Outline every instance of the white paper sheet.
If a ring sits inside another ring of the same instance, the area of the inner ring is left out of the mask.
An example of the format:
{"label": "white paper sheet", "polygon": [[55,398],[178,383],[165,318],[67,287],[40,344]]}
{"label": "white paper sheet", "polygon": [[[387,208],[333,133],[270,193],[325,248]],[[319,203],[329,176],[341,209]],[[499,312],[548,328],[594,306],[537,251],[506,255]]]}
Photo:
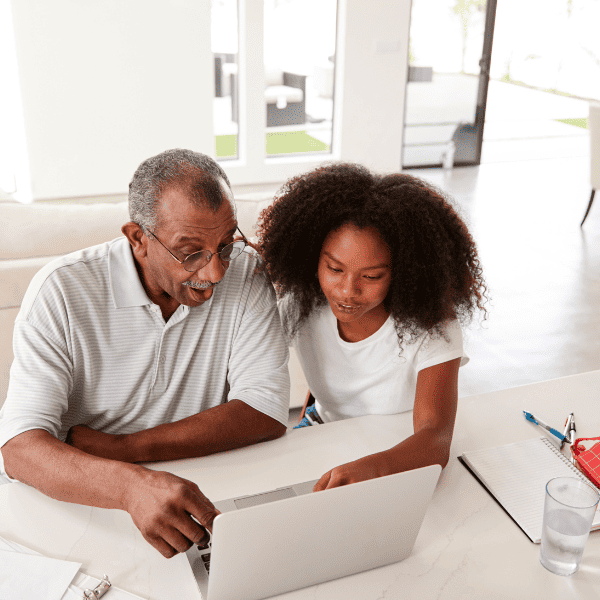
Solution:
{"label": "white paper sheet", "polygon": [[61,600],[81,566],[81,563],[59,560],[36,555],[7,550],[0,550],[0,599],[5,600],[21,600],[31,598],[43,598],[47,600]]}
{"label": "white paper sheet", "polygon": [[[32,557],[47,558],[34,551],[15,542],[0,537],[0,572],[0,600],[13,600],[14,597],[19,600],[30,599],[29,598],[54,600],[54,597],[41,594],[28,596],[20,595],[10,595],[5,596],[2,586],[3,581],[2,558],[10,552],[16,555],[22,555]],[[70,563],[67,561],[57,561],[55,562],[77,565],[77,567],[74,574],[63,589],[63,593],[57,598],[60,600],[81,600],[83,596],[83,592],[87,589],[93,590],[98,584],[100,580],[84,574],[77,572],[82,563]],[[118,588],[113,585],[110,589],[110,596],[111,600],[145,600],[138,596],[124,591]],[[55,559],[45,559],[48,560],[57,560]]]}

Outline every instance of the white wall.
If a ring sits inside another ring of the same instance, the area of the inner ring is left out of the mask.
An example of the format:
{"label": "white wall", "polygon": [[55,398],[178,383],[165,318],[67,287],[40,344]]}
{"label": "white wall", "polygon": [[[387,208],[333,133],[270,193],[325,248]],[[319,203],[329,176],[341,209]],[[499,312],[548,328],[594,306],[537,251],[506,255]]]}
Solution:
{"label": "white wall", "polygon": [[12,22],[10,0],[0,0],[0,189],[4,192],[11,193],[15,192],[17,177],[22,183],[21,195],[27,198],[31,196],[27,183],[30,179],[23,116]]}
{"label": "white wall", "polygon": [[[137,165],[146,158],[168,148],[185,146],[214,156],[212,128],[213,65],[210,47],[210,0],[104,0],[97,2],[74,0],[12,0],[14,31],[33,199],[124,193]],[[27,188],[28,181],[17,181],[19,188]]]}
{"label": "white wall", "polygon": [[378,2],[366,0],[340,0],[340,25],[345,31],[344,39],[338,41],[340,51],[336,74],[336,114],[338,129],[334,133],[334,149],[337,144],[341,160],[358,162],[378,171],[400,171],[408,56],[408,47],[411,0],[396,0],[392,2]]}
{"label": "white wall", "polygon": [[[98,2],[75,0],[11,0],[23,111],[26,153],[30,176],[22,175],[17,183],[23,200],[125,193],[133,171],[141,161],[169,147],[187,147],[214,156],[212,105],[214,79],[210,37],[210,0],[105,0]],[[326,158],[356,161],[380,171],[400,170],[411,1],[377,2],[370,0],[339,0],[336,100],[334,110],[334,155],[267,158],[264,153],[263,53],[256,40],[262,38],[262,0],[240,0],[240,27],[247,23],[240,47],[242,67],[248,67],[239,79],[246,82],[246,93],[241,95],[241,118],[249,117],[241,159],[222,163],[234,185],[241,186],[284,181],[287,177],[311,168]]]}

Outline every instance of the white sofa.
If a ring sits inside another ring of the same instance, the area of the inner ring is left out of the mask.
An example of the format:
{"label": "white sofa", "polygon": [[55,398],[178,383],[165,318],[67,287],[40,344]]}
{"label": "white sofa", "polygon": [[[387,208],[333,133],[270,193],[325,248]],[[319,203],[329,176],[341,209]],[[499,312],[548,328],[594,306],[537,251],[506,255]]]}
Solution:
{"label": "white sofa", "polygon": [[[9,202],[0,202],[0,406],[5,402],[8,385],[10,366],[13,360],[12,343],[13,326],[24,294],[34,274],[48,262],[58,256],[122,236],[120,228],[129,218],[126,202],[77,204],[71,203],[42,203],[27,205]],[[253,237],[259,212],[270,203],[271,199],[260,193],[241,195],[236,200],[239,226],[246,236]],[[293,350],[290,361],[290,373],[292,381],[291,407],[302,406],[308,386]]]}

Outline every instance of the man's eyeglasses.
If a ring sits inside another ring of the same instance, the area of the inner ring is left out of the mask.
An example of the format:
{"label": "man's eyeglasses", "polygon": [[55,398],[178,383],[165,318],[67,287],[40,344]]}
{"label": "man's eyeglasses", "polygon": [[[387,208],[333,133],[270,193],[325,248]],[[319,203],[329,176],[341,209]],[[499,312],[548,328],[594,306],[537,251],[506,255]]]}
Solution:
{"label": "man's eyeglasses", "polygon": [[[173,258],[183,266],[186,271],[193,273],[207,265],[210,261],[215,253],[210,252],[209,250],[201,250],[186,256],[183,260],[178,259],[159,239],[151,230],[148,230],[152,235],[169,253]],[[236,241],[227,245],[217,253],[224,262],[229,262],[238,257],[243,251],[248,244],[245,235],[238,229],[244,239]]]}

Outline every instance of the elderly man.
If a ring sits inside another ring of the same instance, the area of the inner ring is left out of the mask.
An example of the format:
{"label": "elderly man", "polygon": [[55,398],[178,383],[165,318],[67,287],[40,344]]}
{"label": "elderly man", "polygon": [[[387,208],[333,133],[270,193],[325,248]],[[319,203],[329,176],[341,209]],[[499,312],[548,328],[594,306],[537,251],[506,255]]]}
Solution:
{"label": "elderly man", "polygon": [[129,204],[131,221],[123,226],[124,237],[65,256],[47,265],[33,278],[14,326],[14,360],[7,398],[0,414],[0,471],[57,499],[94,506],[127,510],[147,541],[168,558],[202,540],[212,521],[218,512],[195,484],[165,472],[152,471],[134,463],[205,455],[280,437],[285,433],[289,400],[288,350],[281,329],[273,288],[257,268],[258,258],[237,228],[234,201],[227,176],[217,163],[205,155],[185,150],[169,150],[142,163],[130,183]]}

